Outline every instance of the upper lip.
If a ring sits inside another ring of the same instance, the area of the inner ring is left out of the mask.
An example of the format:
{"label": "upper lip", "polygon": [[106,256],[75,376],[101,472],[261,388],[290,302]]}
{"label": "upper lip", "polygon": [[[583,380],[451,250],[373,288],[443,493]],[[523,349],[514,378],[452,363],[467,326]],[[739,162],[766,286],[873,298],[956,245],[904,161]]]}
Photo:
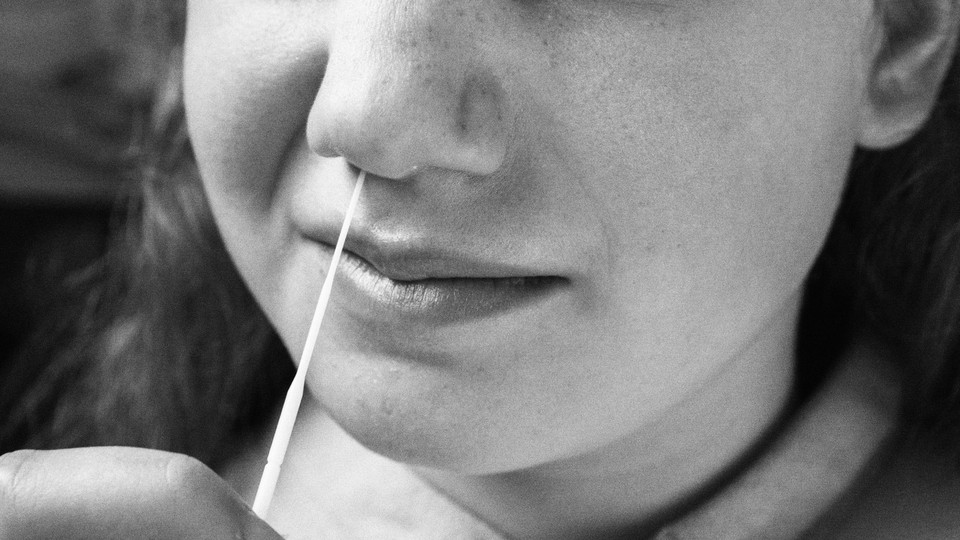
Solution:
{"label": "upper lip", "polygon": [[[406,234],[372,230],[356,222],[347,236],[344,250],[364,261],[386,277],[396,281],[415,281],[431,279],[487,279],[529,277],[557,277],[555,273],[546,270],[538,265],[495,259],[474,253],[462,245],[452,246],[453,242],[445,243],[440,239],[414,234]],[[335,245],[339,230],[322,226],[315,234],[307,235],[313,240],[329,246]]]}

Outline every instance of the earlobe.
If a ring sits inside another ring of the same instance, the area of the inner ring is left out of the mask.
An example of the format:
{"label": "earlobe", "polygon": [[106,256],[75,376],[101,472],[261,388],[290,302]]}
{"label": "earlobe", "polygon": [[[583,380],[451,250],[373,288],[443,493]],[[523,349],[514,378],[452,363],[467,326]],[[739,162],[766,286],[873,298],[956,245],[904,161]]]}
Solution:
{"label": "earlobe", "polygon": [[881,149],[897,145],[908,139],[922,127],[936,102],[944,78],[950,67],[956,47],[960,3],[956,0],[877,0],[876,11],[867,48],[871,50],[863,92],[858,143],[864,148]]}

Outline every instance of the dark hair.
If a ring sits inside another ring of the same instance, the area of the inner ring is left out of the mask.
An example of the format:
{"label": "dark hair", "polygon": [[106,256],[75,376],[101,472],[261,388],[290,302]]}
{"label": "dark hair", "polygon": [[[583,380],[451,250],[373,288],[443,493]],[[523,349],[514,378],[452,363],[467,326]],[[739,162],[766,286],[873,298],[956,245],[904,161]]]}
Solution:
{"label": "dark hair", "polygon": [[180,42],[183,29],[183,1],[144,0],[123,20],[134,23],[143,47],[138,60],[154,68],[153,99],[133,115],[134,133],[129,154],[129,175],[135,188],[122,197],[109,249],[100,261],[69,279],[48,311],[52,314],[37,329],[0,375],[0,453],[21,447],[48,448],[112,444],[151,447],[187,453],[213,464],[229,449],[228,442],[271,415],[276,398],[292,376],[292,365],[281,343],[250,296],[227,255],[205,201],[186,134],[180,92]]}
{"label": "dark hair", "polygon": [[817,365],[820,345],[811,340],[822,339],[837,346],[857,332],[869,332],[892,350],[903,375],[903,418],[908,434],[935,440],[942,448],[960,451],[960,65],[956,56],[931,115],[922,130],[904,144],[886,151],[856,151],[842,202],[822,253],[808,280],[806,303],[800,330],[802,358],[809,360],[809,366]]}
{"label": "dark hair", "polygon": [[[180,451],[211,461],[227,448],[226,442],[264,419],[281,394],[292,369],[285,352],[234,270],[221,243],[201,189],[184,129],[178,69],[184,0],[143,0],[141,18],[149,28],[160,29],[159,64],[168,68],[158,81],[152,109],[142,111],[136,163],[139,191],[129,197],[112,249],[101,262],[69,284],[69,294],[57,317],[21,354],[16,372],[0,382],[1,452],[20,446],[51,447],[107,443],[144,445]],[[898,148],[876,152],[858,150],[853,160],[845,193],[823,250],[808,279],[798,336],[798,379],[801,387],[812,387],[827,372],[847,342],[857,333],[871,333],[895,351],[904,379],[904,425],[917,434],[935,435],[945,448],[960,452],[960,68],[955,61],[930,119],[917,135]]]}

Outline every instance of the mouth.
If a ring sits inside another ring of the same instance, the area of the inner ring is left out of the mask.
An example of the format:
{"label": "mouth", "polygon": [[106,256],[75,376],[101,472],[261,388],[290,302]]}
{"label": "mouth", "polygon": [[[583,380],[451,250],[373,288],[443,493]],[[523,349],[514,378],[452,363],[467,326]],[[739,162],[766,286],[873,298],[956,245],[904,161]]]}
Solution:
{"label": "mouth", "polygon": [[[557,294],[569,284],[569,280],[557,275],[543,274],[515,265],[472,259],[450,253],[442,254],[414,250],[390,254],[375,250],[371,255],[369,247],[361,243],[359,249],[367,248],[368,253],[361,254],[351,249],[344,250],[338,270],[343,305],[365,319],[389,320],[397,316],[415,322],[437,325],[452,324],[495,315],[519,309]],[[332,252],[331,244],[321,243],[322,249]]]}

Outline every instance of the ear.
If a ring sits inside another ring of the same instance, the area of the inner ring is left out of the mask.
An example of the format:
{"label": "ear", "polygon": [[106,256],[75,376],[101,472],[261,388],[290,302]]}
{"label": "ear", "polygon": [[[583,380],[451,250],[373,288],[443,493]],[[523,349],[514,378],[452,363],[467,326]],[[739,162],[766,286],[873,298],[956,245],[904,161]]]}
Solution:
{"label": "ear", "polygon": [[868,64],[860,122],[858,143],[864,148],[879,149],[891,147],[906,141],[923,126],[937,100],[943,80],[951,65],[957,40],[959,0],[875,0],[875,11],[868,45]]}

